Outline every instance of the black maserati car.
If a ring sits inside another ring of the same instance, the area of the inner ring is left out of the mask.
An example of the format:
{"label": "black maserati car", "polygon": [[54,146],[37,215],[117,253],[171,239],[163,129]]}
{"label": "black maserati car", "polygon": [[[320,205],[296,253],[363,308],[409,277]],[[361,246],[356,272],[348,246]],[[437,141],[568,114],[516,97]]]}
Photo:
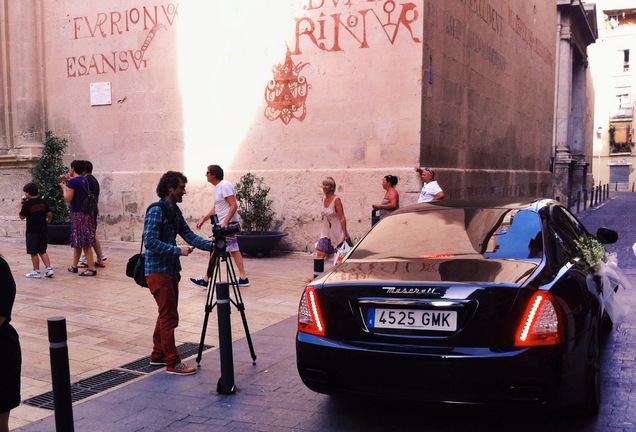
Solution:
{"label": "black maserati car", "polygon": [[325,394],[362,394],[430,402],[495,405],[548,406],[578,405],[593,414],[598,412],[600,400],[600,330],[612,322],[603,307],[603,286],[594,275],[595,259],[603,259],[603,245],[617,241],[616,231],[601,227],[593,237],[578,219],[555,200],[502,199],[439,201],[405,207],[382,219],[353,247],[342,263],[318,276],[305,289],[299,305],[296,347],[298,372],[306,387]]}

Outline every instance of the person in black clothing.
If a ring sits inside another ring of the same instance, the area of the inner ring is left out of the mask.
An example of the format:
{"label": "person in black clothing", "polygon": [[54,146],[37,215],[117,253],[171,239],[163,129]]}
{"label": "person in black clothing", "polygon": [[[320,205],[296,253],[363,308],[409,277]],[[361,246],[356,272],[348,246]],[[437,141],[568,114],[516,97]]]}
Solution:
{"label": "person in black clothing", "polygon": [[0,254],[0,390],[0,432],[6,432],[10,429],[8,425],[10,410],[20,405],[21,397],[20,393],[21,379],[21,351],[18,334],[10,323],[12,310],[16,294],[16,284],[8,264]]}
{"label": "person in black clothing", "polygon": [[54,273],[47,251],[48,244],[47,239],[48,225],[52,219],[52,214],[46,201],[39,197],[39,193],[38,186],[34,183],[30,182],[23,187],[24,197],[19,215],[21,220],[26,220],[26,252],[31,255],[33,269],[30,273],[26,274],[26,278],[35,278],[39,279],[42,277],[40,269],[40,258],[45,266],[45,277],[53,277]]}
{"label": "person in black clothing", "polygon": [[[93,214],[93,219],[95,231],[95,242],[93,249],[95,252],[95,267],[105,268],[104,262],[106,258],[102,251],[101,244],[97,236],[97,225],[99,210],[99,204],[98,206]],[[98,204],[101,191],[99,181],[92,175],[93,167],[92,162],[87,160],[83,161],[85,170],[85,177],[87,178],[90,192],[96,197]],[[85,254],[81,256],[78,267],[87,267]]]}

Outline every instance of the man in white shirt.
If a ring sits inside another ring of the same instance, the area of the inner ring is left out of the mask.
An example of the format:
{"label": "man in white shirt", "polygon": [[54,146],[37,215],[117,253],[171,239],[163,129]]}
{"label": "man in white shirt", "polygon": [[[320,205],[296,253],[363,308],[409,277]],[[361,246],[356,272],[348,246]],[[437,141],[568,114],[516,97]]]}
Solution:
{"label": "man in white shirt", "polygon": [[[215,186],[214,199],[214,205],[210,211],[199,219],[196,224],[196,228],[200,229],[206,221],[216,214],[221,226],[227,226],[231,224],[239,222],[238,213],[238,204],[236,198],[236,189],[232,183],[224,179],[224,171],[219,165],[210,165],[207,170],[206,175],[208,182]],[[226,236],[226,249],[231,255],[237,267],[239,276],[238,281],[239,286],[249,286],[249,280],[245,272],[243,259],[240,252],[237,239],[233,233]],[[207,287],[209,279],[207,273],[203,277],[195,278],[190,278],[191,282],[197,285]]]}
{"label": "man in white shirt", "polygon": [[433,170],[426,167],[422,168],[418,166],[419,167],[415,167],[415,171],[419,173],[421,178],[423,182],[423,185],[418,199],[418,203],[428,202],[435,200],[439,200],[443,199],[445,195],[438,182],[434,180],[435,174]]}

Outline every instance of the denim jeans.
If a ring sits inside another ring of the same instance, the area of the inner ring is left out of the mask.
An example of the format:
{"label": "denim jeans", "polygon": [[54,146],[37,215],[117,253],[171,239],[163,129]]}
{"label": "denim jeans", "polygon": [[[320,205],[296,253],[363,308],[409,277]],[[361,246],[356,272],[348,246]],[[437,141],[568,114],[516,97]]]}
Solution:
{"label": "denim jeans", "polygon": [[178,325],[179,319],[178,310],[179,278],[178,274],[151,273],[146,279],[151,293],[155,299],[158,307],[158,316],[153,335],[153,350],[151,355],[151,359],[156,359],[165,358],[167,367],[173,367],[181,362],[180,356],[176,346],[174,334],[175,329]]}

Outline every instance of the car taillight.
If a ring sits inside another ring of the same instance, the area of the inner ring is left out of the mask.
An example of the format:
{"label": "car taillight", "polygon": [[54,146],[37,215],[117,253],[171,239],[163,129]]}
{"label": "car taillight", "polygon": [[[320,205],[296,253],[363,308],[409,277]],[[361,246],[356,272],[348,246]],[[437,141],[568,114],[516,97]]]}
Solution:
{"label": "car taillight", "polygon": [[325,335],[324,323],[318,302],[317,295],[313,287],[307,287],[302,295],[299,306],[298,317],[298,331],[317,335],[321,336]]}
{"label": "car taillight", "polygon": [[561,316],[553,298],[548,292],[537,292],[531,298],[517,330],[515,340],[515,347],[521,347],[547,345],[555,345],[563,341]]}

